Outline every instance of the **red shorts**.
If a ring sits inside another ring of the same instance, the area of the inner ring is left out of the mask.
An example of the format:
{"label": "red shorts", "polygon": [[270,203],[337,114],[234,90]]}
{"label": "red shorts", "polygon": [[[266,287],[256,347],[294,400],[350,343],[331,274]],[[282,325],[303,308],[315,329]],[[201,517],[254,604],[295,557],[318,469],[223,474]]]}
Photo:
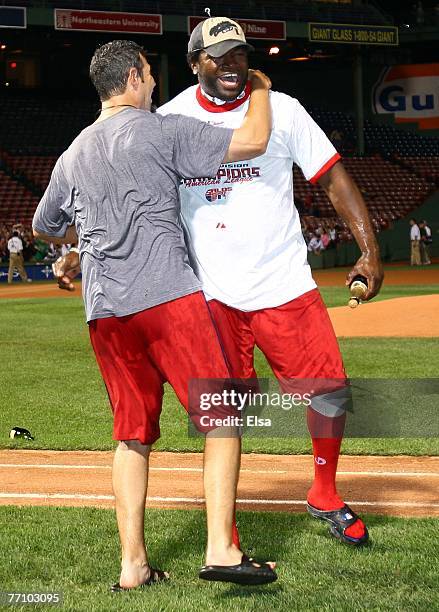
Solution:
{"label": "red shorts", "polygon": [[209,301],[209,306],[229,362],[232,378],[256,378],[253,355],[255,346],[258,346],[265,356],[275,375],[279,380],[298,379],[345,379],[345,373],[342,358],[334,331],[326,308],[318,290],[314,289],[287,303],[277,307],[248,312],[240,311],[215,300]]}
{"label": "red shorts", "polygon": [[188,411],[188,384],[191,379],[227,379],[230,374],[203,292],[197,292],[125,317],[112,317],[94,320],[89,325],[90,336],[95,355],[108,392],[114,416],[114,440],[138,440],[144,444],[153,444],[160,436],[159,420],[162,406],[163,384],[168,380],[180,401]]}

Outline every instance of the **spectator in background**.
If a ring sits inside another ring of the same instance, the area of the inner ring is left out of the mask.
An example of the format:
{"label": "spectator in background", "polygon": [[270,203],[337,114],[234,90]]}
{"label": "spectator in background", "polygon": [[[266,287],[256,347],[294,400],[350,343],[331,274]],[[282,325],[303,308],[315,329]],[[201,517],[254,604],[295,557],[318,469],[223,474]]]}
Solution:
{"label": "spectator in background", "polygon": [[326,226],[323,226],[323,229],[321,233],[321,240],[323,247],[324,251],[325,250],[329,247],[331,241],[330,238],[329,234],[326,228]]}
{"label": "spectator in background", "polygon": [[24,265],[23,253],[23,244],[18,231],[14,230],[12,236],[8,242],[7,246],[9,253],[8,285],[12,283],[14,271],[17,270],[22,281],[31,282],[27,275]]}
{"label": "spectator in background", "polygon": [[34,257],[35,251],[33,237],[29,229],[25,228],[24,227],[20,237],[22,241],[23,245],[23,257],[25,262],[29,261]]}
{"label": "spectator in background", "polygon": [[46,256],[49,249],[49,245],[45,242],[39,239],[35,239],[34,243],[35,253],[35,260],[38,262],[43,262]]}
{"label": "spectator in background", "polygon": [[19,235],[20,239],[21,238],[24,230],[24,227],[22,223],[17,223],[12,226],[12,231],[17,231]]}
{"label": "spectator in background", "polygon": [[336,225],[334,221],[330,221],[332,222],[329,222],[329,229],[330,245],[331,247],[335,247],[337,242],[337,234]]}
{"label": "spectator in background", "polygon": [[55,243],[51,242],[49,245],[48,249],[45,256],[43,260],[43,262],[47,263],[51,263],[55,261],[60,256],[61,252],[60,250]]}
{"label": "spectator in background", "polygon": [[411,218],[409,222],[411,227],[410,231],[411,253],[411,265],[421,265],[420,245],[421,237],[419,226],[414,218]]}
{"label": "spectator in background", "polygon": [[313,253],[317,255],[320,255],[322,250],[324,250],[324,247],[322,241],[320,237],[317,233],[311,233],[310,235],[310,239],[308,245],[308,251]]}
{"label": "spectator in background", "polygon": [[7,260],[8,256],[7,242],[5,237],[0,234],[0,262],[4,260]]}
{"label": "spectator in background", "polygon": [[424,219],[419,225],[421,239],[420,242],[420,246],[421,260],[422,264],[427,265],[431,264],[430,256],[429,251],[429,246],[432,242],[432,233],[430,228]]}

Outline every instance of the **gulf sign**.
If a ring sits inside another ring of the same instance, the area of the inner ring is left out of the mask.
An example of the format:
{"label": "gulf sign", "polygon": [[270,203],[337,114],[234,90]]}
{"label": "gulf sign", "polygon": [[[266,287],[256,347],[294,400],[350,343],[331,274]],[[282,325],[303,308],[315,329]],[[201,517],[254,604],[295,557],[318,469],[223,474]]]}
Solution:
{"label": "gulf sign", "polygon": [[403,65],[390,67],[384,71],[375,85],[373,95],[373,111],[377,114],[393,114],[396,123],[417,123],[420,130],[439,129],[439,63],[428,64]]}

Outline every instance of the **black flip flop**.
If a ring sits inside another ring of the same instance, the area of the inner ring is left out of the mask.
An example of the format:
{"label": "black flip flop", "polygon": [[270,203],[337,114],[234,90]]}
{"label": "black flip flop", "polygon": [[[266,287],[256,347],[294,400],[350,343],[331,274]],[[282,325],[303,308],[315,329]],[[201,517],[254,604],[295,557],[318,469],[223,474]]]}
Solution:
{"label": "black flip flop", "polygon": [[170,578],[168,573],[158,569],[150,568],[150,575],[148,579],[143,583],[137,587],[127,588],[121,586],[120,583],[113,584],[110,588],[111,592],[120,592],[131,591],[144,588],[160,582],[166,581]]}
{"label": "black flip flop", "polygon": [[314,518],[328,522],[330,525],[330,532],[334,537],[347,544],[358,546],[366,543],[369,539],[368,531],[366,526],[364,526],[365,532],[361,538],[355,538],[346,534],[345,532],[347,528],[354,524],[360,517],[346,504],[340,509],[332,511],[322,511],[307,503],[306,508],[309,514]]}
{"label": "black flip flop", "polygon": [[[276,581],[278,577],[274,570],[265,562],[257,562],[243,554],[240,564],[229,566],[219,566],[215,565],[203,566],[199,573],[199,578],[204,580],[211,581],[229,582],[242,585],[258,585],[267,584]],[[255,566],[254,563],[260,563],[260,567]]]}

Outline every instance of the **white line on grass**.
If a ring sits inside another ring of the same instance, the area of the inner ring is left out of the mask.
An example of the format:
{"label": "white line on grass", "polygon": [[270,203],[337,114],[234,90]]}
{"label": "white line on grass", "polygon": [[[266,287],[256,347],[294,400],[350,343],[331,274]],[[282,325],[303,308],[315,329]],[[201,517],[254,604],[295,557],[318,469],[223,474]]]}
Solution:
{"label": "white line on grass", "polygon": [[[43,494],[41,493],[0,493],[0,499],[48,499],[78,500],[113,501],[115,496],[105,495],[72,494],[54,493]],[[439,508],[439,503],[421,502],[389,501],[370,501],[352,500],[345,503],[366,506],[391,507],[420,508]],[[307,500],[246,499],[237,499],[237,504],[270,505],[305,505]],[[176,497],[151,496],[146,499],[150,502],[183,503],[200,504],[205,502],[204,498]]]}

